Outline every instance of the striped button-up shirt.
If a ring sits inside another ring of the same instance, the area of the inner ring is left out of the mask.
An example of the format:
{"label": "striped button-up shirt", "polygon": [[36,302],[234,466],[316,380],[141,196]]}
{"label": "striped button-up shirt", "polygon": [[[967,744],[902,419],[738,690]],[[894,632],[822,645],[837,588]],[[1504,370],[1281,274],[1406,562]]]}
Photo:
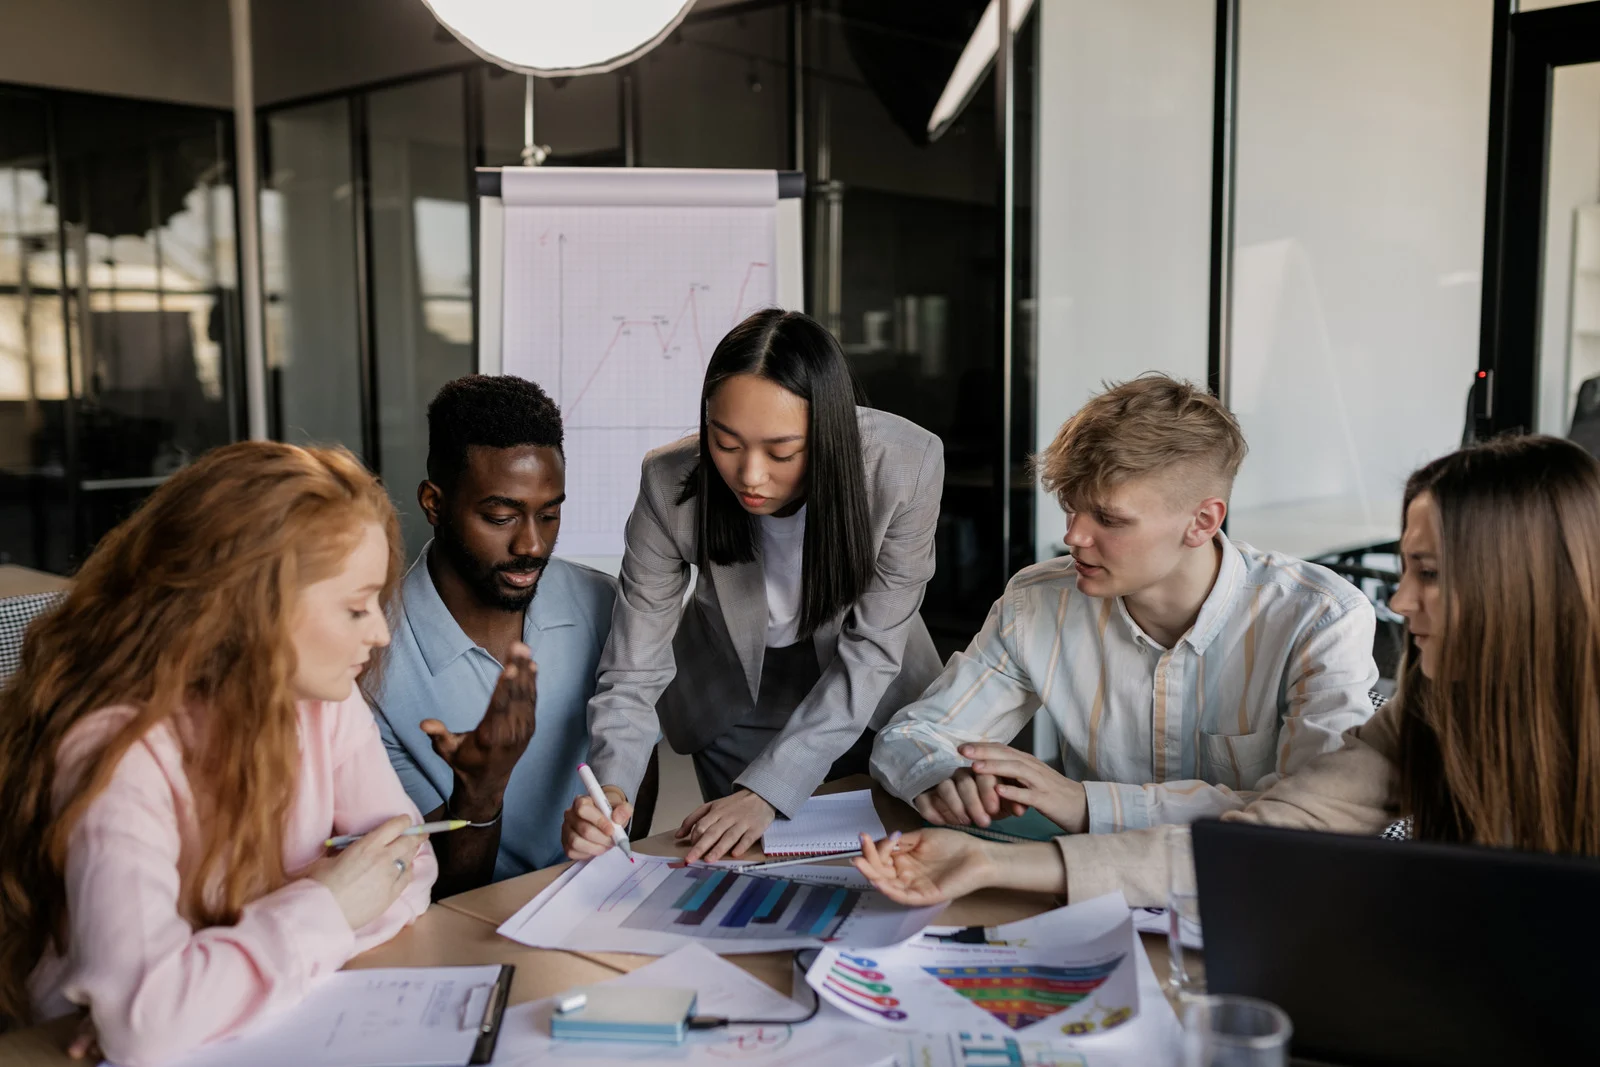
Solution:
{"label": "striped button-up shirt", "polygon": [[1079,592],[1071,557],[1039,563],[1016,574],[965,652],[957,653],[921,699],[901,710],[877,737],[872,774],[907,802],[967,764],[956,747],[970,741],[1010,741],[1042,705],[1059,734],[1063,774],[1085,784],[1092,833],[1190,821],[1241,807],[1316,755],[1339,748],[1342,733],[1372,716],[1368,692],[1378,675],[1372,656],[1375,614],[1361,591],[1323,567],[1223,539],[1220,572],[1190,631],[1168,649],[1141,630],[1120,598],[1102,599]]}

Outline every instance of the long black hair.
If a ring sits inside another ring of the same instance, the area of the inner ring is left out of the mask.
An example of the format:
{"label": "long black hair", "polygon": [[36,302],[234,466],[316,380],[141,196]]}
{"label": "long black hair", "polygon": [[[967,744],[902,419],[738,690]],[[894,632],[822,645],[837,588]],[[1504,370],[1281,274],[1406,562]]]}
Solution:
{"label": "long black hair", "polygon": [[756,374],[808,402],[806,501],[808,512],[803,544],[800,636],[808,636],[861,596],[874,573],[864,462],[855,407],[867,403],[833,334],[805,314],[773,308],[755,312],[726,335],[710,357],[703,385],[699,431],[699,461],[685,478],[678,502],[696,501],[700,566],[737,564],[757,559],[756,524],[711,462],[707,411],[711,398],[727,379],[740,374]]}

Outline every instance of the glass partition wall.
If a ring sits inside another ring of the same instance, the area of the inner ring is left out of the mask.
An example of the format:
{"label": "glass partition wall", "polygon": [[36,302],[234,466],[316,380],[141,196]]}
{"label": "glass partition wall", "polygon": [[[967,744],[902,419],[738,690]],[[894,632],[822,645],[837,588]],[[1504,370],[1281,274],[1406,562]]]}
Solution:
{"label": "glass partition wall", "polygon": [[67,426],[68,360],[59,214],[53,197],[46,107],[42,98],[0,93],[0,560],[57,571],[67,568],[72,535],[75,492],[69,492]]}
{"label": "glass partition wall", "polygon": [[102,534],[126,516],[150,491],[195,456],[236,436],[238,326],[230,126],[224,114],[204,109],[95,96],[0,89],[0,540],[0,560],[64,573],[73,569]]}
{"label": "glass partition wall", "polygon": [[405,84],[370,93],[366,100],[367,167],[370,196],[367,216],[375,390],[377,398],[376,464],[392,490],[409,548],[420,548],[430,533],[416,503],[416,487],[425,477],[427,442],[425,408],[443,383],[475,370],[471,188],[465,128],[466,81],[452,76]]}
{"label": "glass partition wall", "polygon": [[1229,534],[1266,549],[1312,558],[1398,538],[1402,487],[1411,469],[1459,446],[1477,363],[1494,0],[1242,0],[1239,7],[1230,350],[1224,395],[1252,446],[1234,490]]}
{"label": "glass partition wall", "polygon": [[270,110],[263,119],[263,249],[267,315],[267,349],[273,434],[285,440],[344,443],[386,478],[412,552],[428,540],[428,528],[416,506],[416,486],[426,475],[426,405],[442,383],[474,370],[473,249],[469,90],[483,74],[476,69],[409,81],[379,89]]}
{"label": "glass partition wall", "polygon": [[363,293],[358,271],[351,102],[341,99],[273,112],[261,125],[263,285],[271,431],[275,438],[297,443],[328,442],[344,444],[371,462],[362,383]]}
{"label": "glass partition wall", "polygon": [[[840,4],[807,6],[802,40],[807,100],[804,123],[810,191],[810,311],[837,333],[872,404],[901,415],[939,434],[944,444],[946,475],[936,542],[937,567],[922,612],[943,654],[965,645],[1012,571],[1032,559],[1033,495],[1026,462],[1032,439],[1032,347],[1030,306],[1031,246],[1023,240],[1016,249],[1012,359],[1012,463],[1002,475],[1005,371],[1000,353],[1001,183],[994,74],[981,78],[954,122],[932,133],[929,120],[983,9],[983,4],[939,3],[901,9],[891,5]],[[1031,96],[1036,17],[1030,17],[1015,46],[1018,144],[1015,171],[1018,204],[1031,202]],[[1024,206],[1014,224],[1019,238],[1031,219]],[[1012,510],[1009,552],[1001,517]]]}

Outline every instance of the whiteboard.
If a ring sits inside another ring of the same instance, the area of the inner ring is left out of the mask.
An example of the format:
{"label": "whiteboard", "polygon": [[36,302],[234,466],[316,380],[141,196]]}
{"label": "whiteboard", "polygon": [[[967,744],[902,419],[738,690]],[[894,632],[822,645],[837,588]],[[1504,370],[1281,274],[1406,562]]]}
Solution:
{"label": "whiteboard", "polygon": [[558,548],[561,554],[615,573],[622,552],[624,525],[637,495],[641,460],[647,451],[698,430],[700,386],[710,354],[729,328],[754,310],[772,306],[799,309],[803,305],[802,176],[791,172],[620,168],[508,168],[479,171],[480,211],[479,372],[516,374],[540,384],[563,410],[568,495]]}

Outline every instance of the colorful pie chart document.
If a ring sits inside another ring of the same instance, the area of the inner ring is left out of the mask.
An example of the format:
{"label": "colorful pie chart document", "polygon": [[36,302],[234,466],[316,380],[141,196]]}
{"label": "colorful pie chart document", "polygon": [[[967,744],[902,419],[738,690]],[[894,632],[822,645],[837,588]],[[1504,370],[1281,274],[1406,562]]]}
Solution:
{"label": "colorful pie chart document", "polygon": [[899,1033],[898,1063],[915,1067],[1144,1067],[1182,1062],[1182,1029],[1139,939],[1135,939],[1140,1010],[1129,1022],[1110,1030],[1069,1035],[1045,1024],[1037,1025],[1019,1034],[997,1025],[965,1031]]}
{"label": "colorful pie chart document", "polygon": [[752,953],[822,946],[834,942],[865,948],[892,946],[914,937],[938,915],[940,907],[913,909],[897,905],[873,890],[845,884],[817,884],[784,877],[741,873],[737,868],[696,866],[640,855],[632,863],[618,850],[611,850],[575,868],[498,928],[501,935],[533,947],[664,955],[693,942],[720,954]]}
{"label": "colorful pie chart document", "polygon": [[1141,954],[1124,897],[1117,893],[988,930],[978,939],[953,940],[950,930],[926,931],[911,941],[879,951],[856,946],[825,948],[808,972],[807,981],[828,1002],[863,1021],[891,1029],[1049,1040],[1105,1033],[1129,1023],[1140,1010],[1139,973]]}

